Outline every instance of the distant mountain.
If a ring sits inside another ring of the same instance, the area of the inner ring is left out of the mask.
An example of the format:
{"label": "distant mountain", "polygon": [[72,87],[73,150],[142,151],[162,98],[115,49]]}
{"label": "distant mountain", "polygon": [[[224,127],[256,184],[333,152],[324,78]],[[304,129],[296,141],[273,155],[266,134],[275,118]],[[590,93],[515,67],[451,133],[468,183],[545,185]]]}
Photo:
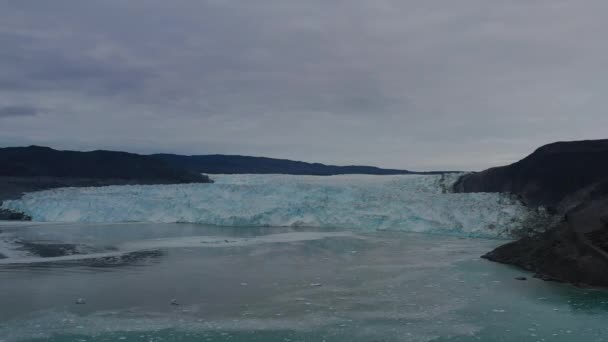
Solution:
{"label": "distant mountain", "polygon": [[444,172],[415,172],[407,170],[389,169],[385,169],[369,166],[338,166],[271,158],[234,155],[200,155],[188,156],[169,154],[156,154],[151,156],[176,167],[187,169],[194,172],[214,174],[280,174],[303,175],[314,175],[323,176],[345,174],[393,175],[414,174],[439,174]]}
{"label": "distant mountain", "polygon": [[46,147],[34,146],[18,147],[0,148],[0,176],[25,177],[56,177],[102,179],[119,179],[178,183],[205,182],[209,180],[198,173],[176,167],[168,164],[156,158],[130,153],[98,150],[90,152],[60,151]]}

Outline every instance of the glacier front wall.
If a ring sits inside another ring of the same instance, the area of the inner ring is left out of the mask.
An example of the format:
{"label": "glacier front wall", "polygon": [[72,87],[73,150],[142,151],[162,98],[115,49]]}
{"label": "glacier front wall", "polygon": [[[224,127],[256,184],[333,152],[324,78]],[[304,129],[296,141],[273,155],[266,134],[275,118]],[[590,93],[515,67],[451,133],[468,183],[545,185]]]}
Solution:
{"label": "glacier front wall", "polygon": [[213,177],[216,182],[211,184],[156,185],[144,186],[114,186],[91,188],[63,188],[27,194],[19,200],[5,202],[2,207],[27,213],[36,221],[75,222],[184,222],[223,226],[294,226],[344,228],[360,231],[393,230],[416,232],[431,232],[492,237],[508,236],[511,231],[519,227],[529,214],[524,206],[504,195],[488,193],[464,194],[446,193],[442,191],[454,177],[408,175],[394,176],[333,176],[329,177],[272,175],[220,175]]}

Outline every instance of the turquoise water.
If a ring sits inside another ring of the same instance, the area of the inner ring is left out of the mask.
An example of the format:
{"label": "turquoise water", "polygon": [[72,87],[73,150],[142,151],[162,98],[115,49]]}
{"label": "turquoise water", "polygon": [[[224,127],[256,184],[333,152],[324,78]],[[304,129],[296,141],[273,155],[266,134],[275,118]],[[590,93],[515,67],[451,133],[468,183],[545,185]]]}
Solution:
{"label": "turquoise water", "polygon": [[[4,225],[0,227],[1,253],[9,257],[0,260],[0,341],[422,341],[608,341],[608,293],[537,280],[519,270],[480,259],[479,255],[505,241],[397,232],[364,232],[303,228],[221,228],[187,224],[78,224]],[[79,246],[69,253],[85,253],[47,258],[36,257],[31,250],[23,251],[23,240],[48,245],[58,241]],[[78,298],[83,298],[87,304],[74,304]],[[522,275],[528,276],[527,281],[513,279]],[[180,305],[171,305],[172,298]]]}

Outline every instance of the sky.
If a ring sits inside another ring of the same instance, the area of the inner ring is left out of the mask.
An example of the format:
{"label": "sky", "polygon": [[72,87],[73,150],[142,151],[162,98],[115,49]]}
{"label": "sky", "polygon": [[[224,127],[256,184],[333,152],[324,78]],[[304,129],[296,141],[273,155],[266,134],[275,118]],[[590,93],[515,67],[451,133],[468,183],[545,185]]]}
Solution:
{"label": "sky", "polygon": [[606,40],[608,1],[602,0],[254,0],[88,0],[0,0],[0,146],[42,145],[71,150],[113,149],[142,153],[168,152],[186,154],[237,154],[283,158],[344,165],[361,164],[417,170],[478,170],[519,160],[543,144],[555,141],[607,138],[608,44]]}

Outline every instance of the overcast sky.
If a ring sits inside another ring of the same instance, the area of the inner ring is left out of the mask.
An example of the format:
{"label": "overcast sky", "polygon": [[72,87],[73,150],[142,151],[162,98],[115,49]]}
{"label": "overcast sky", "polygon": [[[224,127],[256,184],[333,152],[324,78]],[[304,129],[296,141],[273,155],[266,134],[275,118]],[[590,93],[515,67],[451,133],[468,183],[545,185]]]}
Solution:
{"label": "overcast sky", "polygon": [[518,160],[540,145],[557,140],[608,138],[608,25],[606,0],[277,0],[97,0],[0,0],[0,146],[39,144],[64,149],[87,150],[101,148],[147,153],[168,152],[191,154],[225,153],[265,156],[341,164],[365,164],[421,170],[440,169],[477,170]]}

